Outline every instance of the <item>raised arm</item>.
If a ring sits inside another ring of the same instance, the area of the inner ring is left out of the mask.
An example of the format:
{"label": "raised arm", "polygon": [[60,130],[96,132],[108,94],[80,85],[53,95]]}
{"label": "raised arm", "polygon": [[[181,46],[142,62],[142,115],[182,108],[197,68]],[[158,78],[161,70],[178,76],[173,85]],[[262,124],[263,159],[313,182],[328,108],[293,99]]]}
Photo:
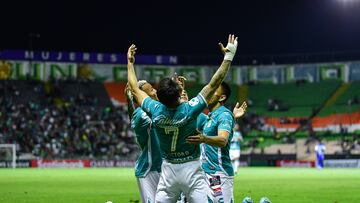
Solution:
{"label": "raised arm", "polygon": [[220,66],[216,72],[211,79],[208,85],[207,85],[201,90],[201,94],[207,102],[209,102],[211,97],[223,81],[230,67],[232,61],[235,55],[235,54],[237,47],[238,41],[237,43],[237,39],[238,38],[233,35],[229,35],[228,39],[228,43],[226,47],[224,47],[222,43],[219,43],[220,48],[223,53],[225,54],[224,59]]}
{"label": "raised arm", "polygon": [[127,54],[127,58],[128,62],[127,66],[128,72],[128,81],[129,85],[133,92],[132,92],[134,97],[138,103],[140,105],[141,105],[143,101],[148,95],[139,88],[137,84],[137,78],[135,72],[134,66],[135,58],[135,54],[137,49],[135,45],[133,43],[129,48]]}
{"label": "raised arm", "polygon": [[180,102],[182,103],[188,101],[188,97],[187,93],[185,89],[185,81],[187,80],[186,77],[177,75],[177,73],[176,72],[172,78],[172,79],[178,83],[182,90],[182,92],[180,98]]}
{"label": "raised arm", "polygon": [[172,77],[173,80],[178,83],[182,90],[186,89],[185,88],[185,81],[187,80],[185,76],[183,76],[179,75],[175,72],[173,76]]}
{"label": "raised arm", "polygon": [[128,113],[129,119],[131,122],[133,114],[133,113],[135,109],[135,105],[133,100],[133,96],[131,90],[129,86],[129,84],[127,84],[125,88],[125,94],[127,101]]}

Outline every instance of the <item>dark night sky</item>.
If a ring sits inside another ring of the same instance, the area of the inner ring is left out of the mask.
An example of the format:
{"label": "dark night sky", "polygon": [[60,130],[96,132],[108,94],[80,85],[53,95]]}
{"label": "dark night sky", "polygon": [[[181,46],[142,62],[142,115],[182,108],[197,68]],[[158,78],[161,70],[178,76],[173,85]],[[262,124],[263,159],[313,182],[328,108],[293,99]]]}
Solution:
{"label": "dark night sky", "polygon": [[208,55],[217,54],[217,41],[225,42],[228,33],[236,33],[239,37],[239,53],[247,55],[330,52],[349,50],[360,51],[360,0],[350,0],[346,3],[339,0],[281,0],[215,1],[200,3],[194,0],[190,3],[175,3],[175,1],[158,1],[142,3],[141,1],[118,1],[111,3],[104,0],[96,3],[87,3],[83,1],[77,3],[50,1],[40,3],[13,1],[6,3],[2,3],[0,15],[1,19],[0,48],[27,48],[29,43],[28,33],[40,33],[40,38],[33,40],[35,49],[116,52],[125,52],[131,41],[138,45],[140,54],[175,54]]}

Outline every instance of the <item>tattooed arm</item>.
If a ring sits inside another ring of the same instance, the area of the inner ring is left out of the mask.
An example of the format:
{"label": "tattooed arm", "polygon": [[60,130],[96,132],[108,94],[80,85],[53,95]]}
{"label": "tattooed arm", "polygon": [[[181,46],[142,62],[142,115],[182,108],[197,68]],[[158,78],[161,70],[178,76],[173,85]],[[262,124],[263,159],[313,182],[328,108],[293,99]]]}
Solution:
{"label": "tattooed arm", "polygon": [[220,42],[219,44],[221,51],[225,54],[224,59],[222,63],[216,72],[211,79],[208,85],[207,85],[201,90],[200,94],[203,96],[207,103],[209,102],[211,97],[219,86],[220,86],[226,76],[228,71],[230,68],[231,63],[235,54],[238,42],[237,43],[237,39],[238,38],[233,35],[229,35],[228,39],[228,43],[226,47],[224,47]]}
{"label": "tattooed arm", "polygon": [[148,95],[138,87],[137,83],[137,79],[134,67],[135,58],[135,54],[137,49],[135,45],[133,44],[129,47],[127,55],[128,62],[127,66],[128,74],[128,82],[131,89],[132,90],[132,94],[138,103],[140,105],[141,105],[143,101]]}
{"label": "tattooed arm", "polygon": [[129,86],[129,84],[127,84],[125,90],[125,94],[127,101],[128,113],[129,119],[131,122],[133,114],[133,113],[135,109],[135,105],[133,100],[133,96],[131,92],[131,90]]}

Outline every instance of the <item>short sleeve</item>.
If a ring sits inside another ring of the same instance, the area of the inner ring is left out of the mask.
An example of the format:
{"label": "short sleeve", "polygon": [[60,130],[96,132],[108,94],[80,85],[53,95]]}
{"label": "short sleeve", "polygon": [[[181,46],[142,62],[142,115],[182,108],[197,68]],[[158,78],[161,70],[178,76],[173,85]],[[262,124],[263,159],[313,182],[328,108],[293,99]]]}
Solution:
{"label": "short sleeve", "polygon": [[207,104],[205,100],[201,94],[198,94],[196,97],[191,99],[187,104],[189,108],[189,116],[194,119],[197,119],[198,115],[207,107]]}
{"label": "short sleeve", "polygon": [[218,131],[221,130],[228,131],[230,133],[232,132],[234,123],[234,118],[232,114],[228,112],[224,112],[220,114],[219,117]]}
{"label": "short sleeve", "polygon": [[154,100],[149,97],[146,97],[143,101],[141,105],[142,109],[151,117],[160,107],[162,104],[159,102]]}

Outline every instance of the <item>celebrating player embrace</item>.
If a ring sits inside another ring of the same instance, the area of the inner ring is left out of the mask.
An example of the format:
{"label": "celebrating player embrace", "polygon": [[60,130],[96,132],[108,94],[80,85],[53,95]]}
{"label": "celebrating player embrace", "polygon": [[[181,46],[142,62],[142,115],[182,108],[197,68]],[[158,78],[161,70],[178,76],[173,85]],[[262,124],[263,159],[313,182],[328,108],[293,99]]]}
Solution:
{"label": "celebrating player embrace", "polygon": [[200,146],[187,143],[186,139],[188,136],[196,134],[196,121],[198,116],[207,106],[212,96],[224,80],[235,54],[237,46],[237,38],[233,35],[229,35],[227,47],[220,45],[221,49],[225,55],[223,61],[209,83],[201,91],[196,97],[187,102],[180,103],[182,89],[178,83],[170,78],[165,78],[161,80],[158,86],[157,93],[158,101],[153,100],[143,91],[138,86],[134,68],[136,45],[130,45],[128,52],[128,79],[129,85],[133,91],[134,98],[141,104],[141,108],[148,114],[152,121],[152,124],[158,137],[164,160],[162,166],[161,175],[156,196],[156,202],[175,202],[182,191],[190,202],[207,202],[212,199],[207,186],[204,172],[201,167],[199,159],[200,155]]}

